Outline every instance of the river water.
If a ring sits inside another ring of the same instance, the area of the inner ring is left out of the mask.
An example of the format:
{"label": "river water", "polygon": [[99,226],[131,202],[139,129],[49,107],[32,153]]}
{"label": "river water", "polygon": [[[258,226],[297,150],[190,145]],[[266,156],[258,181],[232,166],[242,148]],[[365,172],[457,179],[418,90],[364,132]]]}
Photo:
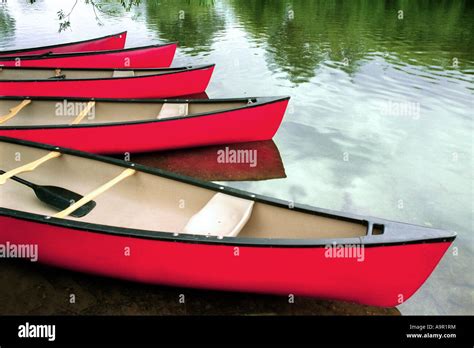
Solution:
{"label": "river water", "polygon": [[[142,2],[133,5],[129,11],[113,1],[98,1],[100,9],[80,1],[51,0],[33,2],[8,0],[0,2],[0,49],[10,49],[80,40],[128,30],[128,46],[174,41],[180,44],[174,66],[214,62],[218,64],[207,93],[211,97],[231,97],[263,95],[290,95],[292,99],[283,123],[274,140],[280,152],[286,173],[286,178],[256,181],[232,181],[229,185],[254,192],[310,205],[457,231],[458,238],[429,279],[413,297],[398,307],[402,314],[474,314],[473,229],[473,145],[474,3],[460,0],[376,1],[248,0],[244,1],[168,0]],[[67,14],[70,25],[60,33],[59,10]]]}

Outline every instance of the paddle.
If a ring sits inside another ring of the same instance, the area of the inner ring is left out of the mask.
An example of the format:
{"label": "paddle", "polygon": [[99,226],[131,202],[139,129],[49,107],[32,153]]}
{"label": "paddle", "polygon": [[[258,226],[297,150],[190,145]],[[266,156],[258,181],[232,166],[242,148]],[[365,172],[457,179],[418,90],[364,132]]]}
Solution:
{"label": "paddle", "polygon": [[[39,200],[61,211],[83,198],[81,195],[61,187],[53,186],[40,186],[15,176],[10,179],[27,186],[34,190],[35,193]],[[91,201],[80,207],[70,214],[74,217],[82,217],[88,214],[96,205],[96,201]],[[6,172],[0,169],[0,175]]]}

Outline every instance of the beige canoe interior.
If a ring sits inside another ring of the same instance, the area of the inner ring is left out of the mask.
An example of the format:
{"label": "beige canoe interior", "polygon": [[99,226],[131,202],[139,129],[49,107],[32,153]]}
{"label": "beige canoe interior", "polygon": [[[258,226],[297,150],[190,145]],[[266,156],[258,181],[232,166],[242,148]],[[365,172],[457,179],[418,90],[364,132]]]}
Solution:
{"label": "beige canoe interior", "polygon": [[181,68],[156,69],[123,70],[103,70],[99,69],[95,70],[79,69],[42,69],[0,68],[0,80],[29,80],[33,79],[38,80],[49,79],[63,75],[65,79],[97,79],[142,76],[156,75],[173,72],[188,70],[187,68]]}
{"label": "beige canoe interior", "polygon": [[[95,198],[96,207],[83,218],[63,217],[68,219],[119,227],[175,233],[206,234],[201,232],[208,224],[211,235],[255,238],[280,238],[303,239],[356,237],[366,235],[367,227],[361,223],[351,222],[298,212],[288,209],[243,199],[185,183],[142,172],[136,171],[133,175],[129,176]],[[45,162],[32,171],[22,173],[17,176],[37,184],[59,186],[78,193],[85,196],[124,172],[125,168],[111,164],[71,155],[62,155]],[[49,216],[53,216],[59,212],[37,199],[32,189],[31,189],[8,178],[4,184],[0,184],[0,207]],[[46,155],[51,151],[0,141],[0,169],[7,172],[37,160]],[[219,231],[221,222],[225,231]]]}
{"label": "beige canoe interior", "polygon": [[[248,103],[245,100],[228,102],[204,102],[174,103],[170,102],[164,103],[116,102],[96,101],[91,109],[86,109],[89,102],[85,101],[74,101],[60,100],[56,101],[46,100],[33,100],[27,105],[22,107],[20,111],[13,117],[4,122],[0,122],[0,127],[5,126],[31,126],[70,125],[82,111],[86,111],[85,115],[78,124],[82,125],[89,124],[120,123],[134,121],[149,121],[171,117],[183,117],[190,116],[194,114],[206,113],[243,107]],[[4,99],[0,101],[0,120],[21,104],[23,100],[10,100]]]}

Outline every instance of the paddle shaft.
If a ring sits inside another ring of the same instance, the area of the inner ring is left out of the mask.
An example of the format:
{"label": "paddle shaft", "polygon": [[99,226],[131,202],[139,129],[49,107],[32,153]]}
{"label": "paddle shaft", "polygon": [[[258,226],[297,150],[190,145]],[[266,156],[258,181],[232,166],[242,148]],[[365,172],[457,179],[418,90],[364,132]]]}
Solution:
{"label": "paddle shaft", "polygon": [[[13,176],[9,179],[11,179],[29,187],[33,189],[34,189],[38,187],[39,186],[33,183],[23,179],[16,176]],[[5,173],[6,172],[0,169],[0,175]]]}
{"label": "paddle shaft", "polygon": [[[61,187],[53,186],[44,186],[38,185],[23,179],[16,176],[11,176],[9,178],[32,189],[39,200],[62,211],[66,209],[76,202],[84,198],[82,195],[71,191]],[[90,200],[86,203],[85,203],[70,213],[74,217],[81,217],[87,215],[96,205],[95,201]],[[6,172],[0,169],[0,175]]]}

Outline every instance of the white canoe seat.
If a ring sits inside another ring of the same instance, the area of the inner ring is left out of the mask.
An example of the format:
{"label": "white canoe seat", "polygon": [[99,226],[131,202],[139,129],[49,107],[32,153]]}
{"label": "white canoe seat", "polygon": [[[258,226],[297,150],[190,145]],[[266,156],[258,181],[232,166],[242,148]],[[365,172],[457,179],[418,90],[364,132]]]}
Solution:
{"label": "white canoe seat", "polygon": [[159,113],[158,118],[159,119],[164,119],[172,117],[188,116],[188,104],[186,103],[164,103]]}
{"label": "white canoe seat", "polygon": [[114,70],[112,77],[115,78],[130,77],[134,77],[135,75],[134,70]]}
{"label": "white canoe seat", "polygon": [[182,233],[198,235],[203,235],[223,237],[234,237],[238,235],[249,219],[251,215],[254,201],[244,199],[220,193],[216,193],[211,199],[200,211],[193,215],[184,228]]}

